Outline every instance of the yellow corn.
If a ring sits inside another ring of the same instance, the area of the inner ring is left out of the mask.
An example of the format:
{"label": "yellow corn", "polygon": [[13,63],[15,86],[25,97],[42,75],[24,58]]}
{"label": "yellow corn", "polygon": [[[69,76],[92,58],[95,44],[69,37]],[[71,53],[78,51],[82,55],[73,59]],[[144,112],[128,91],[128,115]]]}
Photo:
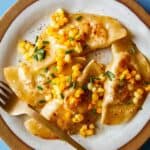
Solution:
{"label": "yellow corn", "polygon": [[83,121],[84,117],[82,114],[76,114],[72,119],[72,120],[74,123],[78,123],[82,121]]}
{"label": "yellow corn", "polygon": [[75,95],[76,98],[78,98],[85,92],[80,88],[76,90],[74,95]]}
{"label": "yellow corn", "polygon": [[145,87],[145,91],[148,92],[150,92],[150,85],[149,85]]}
{"label": "yellow corn", "polygon": [[93,86],[93,84],[92,83],[88,83],[87,87],[88,87],[89,90],[92,90]]}
{"label": "yellow corn", "polygon": [[59,9],[57,9],[55,13],[51,16],[51,26],[56,27],[54,28],[59,28],[67,23],[68,23],[69,20],[66,15],[64,11],[65,10]]}
{"label": "yellow corn", "polygon": [[66,54],[64,59],[66,63],[71,63],[71,55],[70,54]]}
{"label": "yellow corn", "polygon": [[141,79],[141,75],[140,74],[136,74],[135,76],[135,80],[140,81]]}
{"label": "yellow corn", "polygon": [[89,127],[90,129],[94,129],[95,128],[94,124],[90,124]]}
{"label": "yellow corn", "polygon": [[128,86],[127,86],[129,91],[132,91],[134,88],[133,84],[128,84]]}
{"label": "yellow corn", "polygon": [[119,79],[122,80],[125,78],[128,73],[129,75],[129,73],[128,69],[127,69],[123,71],[120,76]]}

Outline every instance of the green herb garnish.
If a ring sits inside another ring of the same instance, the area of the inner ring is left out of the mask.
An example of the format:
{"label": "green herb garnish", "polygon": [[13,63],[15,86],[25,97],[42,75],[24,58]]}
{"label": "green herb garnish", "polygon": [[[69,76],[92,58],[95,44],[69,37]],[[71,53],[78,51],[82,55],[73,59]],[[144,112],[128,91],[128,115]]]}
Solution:
{"label": "green herb garnish", "polygon": [[94,108],[93,110],[92,108],[92,113],[96,114],[97,112],[98,111]]}
{"label": "green herb garnish", "polygon": [[70,54],[74,52],[74,50],[72,49],[70,50],[68,50],[64,53],[66,54]]}
{"label": "green herb garnish", "polygon": [[45,69],[44,67],[44,72],[48,72],[48,67],[46,67]]}
{"label": "green herb garnish", "polygon": [[43,89],[43,87],[39,85],[38,84],[37,89],[42,91]]}
{"label": "green herb garnish", "polygon": [[132,54],[135,54],[136,52],[136,50],[133,46],[130,50],[131,55]]}
{"label": "green herb garnish", "polygon": [[73,41],[75,39],[72,37],[67,38],[70,40],[68,41]]}
{"label": "green herb garnish", "polygon": [[54,71],[58,71],[57,66],[53,66],[52,69]]}
{"label": "green herb garnish", "polygon": [[62,92],[60,95],[63,100],[64,98],[64,96]]}
{"label": "green herb garnish", "polygon": [[89,78],[89,82],[92,83],[96,80],[100,80],[98,79],[100,78],[92,76]]}
{"label": "green herb garnish", "polygon": [[72,76],[69,76],[67,80],[70,84],[72,80]]}
{"label": "green herb garnish", "polygon": [[53,78],[55,78],[57,76],[53,73],[52,73],[49,75]]}
{"label": "green herb garnish", "polygon": [[49,44],[49,41],[43,41],[43,45],[48,44]]}
{"label": "green herb garnish", "polygon": [[77,86],[77,82],[71,82],[70,87],[72,87],[74,90]]}
{"label": "green herb garnish", "polygon": [[84,91],[88,90],[88,88],[86,84],[82,86],[82,88]]}
{"label": "green herb garnish", "polygon": [[49,80],[46,81],[46,84],[52,83],[51,82],[50,78]]}
{"label": "green herb garnish", "polygon": [[131,54],[135,54],[137,50],[136,46],[133,42],[132,44],[132,48],[131,46],[130,51]]}
{"label": "green herb garnish", "polygon": [[149,85],[150,83],[150,81],[145,81],[144,83],[145,85]]}
{"label": "green herb garnish", "polygon": [[115,76],[112,72],[108,71],[106,72],[105,73],[105,74],[112,82],[113,78],[115,78]]}
{"label": "green herb garnish", "polygon": [[119,81],[119,86],[122,87],[124,86],[125,82],[125,80],[123,79]]}
{"label": "green herb garnish", "polygon": [[128,105],[134,104],[133,103],[132,99],[129,100],[125,103]]}
{"label": "green herb garnish", "polygon": [[39,36],[36,36],[35,42],[36,44],[39,38]]}
{"label": "green herb garnish", "polygon": [[44,49],[38,49],[36,48],[34,52],[33,57],[36,61],[40,61],[44,59],[46,55],[46,53]]}
{"label": "green herb garnish", "polygon": [[81,16],[77,16],[76,19],[77,21],[81,21],[83,17]]}
{"label": "green herb garnish", "polygon": [[42,104],[46,103],[46,100],[42,99],[37,102],[41,104]]}

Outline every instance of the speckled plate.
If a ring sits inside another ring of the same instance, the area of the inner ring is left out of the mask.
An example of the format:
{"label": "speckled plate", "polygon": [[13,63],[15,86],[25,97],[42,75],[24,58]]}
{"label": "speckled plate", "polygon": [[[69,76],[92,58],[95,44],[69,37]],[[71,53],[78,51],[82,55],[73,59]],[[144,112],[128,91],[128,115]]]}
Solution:
{"label": "speckled plate", "polygon": [[[0,79],[3,79],[2,71],[4,67],[15,64],[19,58],[16,53],[16,44],[19,39],[24,38],[32,41],[35,37],[48,22],[49,18],[49,14],[56,10],[58,8],[63,8],[70,12],[86,12],[90,13],[108,15],[118,19],[133,33],[133,39],[141,51],[150,59],[150,31],[131,11],[121,4],[113,0],[109,0],[109,2],[105,0],[88,0],[86,3],[85,0],[61,0],[57,1],[47,0],[41,0],[35,2],[18,15],[14,21],[12,17],[12,23],[9,27],[7,31],[0,44]],[[127,143],[137,135],[148,122],[150,118],[150,110],[149,112],[150,104],[150,97],[147,97],[142,109],[129,123],[121,125],[115,126],[100,126],[97,135],[85,139],[78,136],[72,136],[89,150],[99,150],[97,149],[106,150],[115,150],[121,147]],[[0,110],[1,116],[6,123],[16,136],[29,146],[25,146],[25,149],[31,147],[38,150],[42,150],[57,149],[66,150],[73,149],[69,145],[59,140],[46,140],[30,135],[25,129],[23,125],[24,118],[19,117],[12,117],[7,114],[1,109]],[[150,125],[143,129],[149,132],[141,132],[145,134],[141,134],[135,140],[131,142],[130,146],[123,147],[128,149],[137,148],[137,140],[138,138],[140,144],[144,143],[141,138],[146,139],[150,134],[148,129]],[[31,0],[22,0],[22,2],[19,2],[20,7],[16,8],[22,10],[22,5],[28,5],[34,1]],[[12,143],[8,135],[7,139],[4,132],[0,131],[1,136],[3,132],[3,137],[10,143]],[[6,23],[8,18],[13,15],[8,12],[5,18]],[[0,29],[0,34],[2,37],[2,32],[6,30],[7,26]],[[1,127],[5,128],[4,124],[1,120]],[[10,12],[16,13],[15,9]],[[5,129],[9,135],[8,129]]]}

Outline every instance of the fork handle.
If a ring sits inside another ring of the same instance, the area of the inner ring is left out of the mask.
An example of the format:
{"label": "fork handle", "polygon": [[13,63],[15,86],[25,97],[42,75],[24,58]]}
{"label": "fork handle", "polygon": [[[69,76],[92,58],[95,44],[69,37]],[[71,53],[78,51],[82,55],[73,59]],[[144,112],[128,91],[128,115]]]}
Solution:
{"label": "fork handle", "polygon": [[57,124],[53,122],[51,122],[47,120],[37,112],[31,108],[29,108],[30,110],[28,111],[28,115],[32,117],[44,125],[48,128],[55,133],[56,133],[57,136],[61,139],[67,142],[71,145],[77,150],[86,150],[85,148],[78,143],[70,136],[57,126]]}

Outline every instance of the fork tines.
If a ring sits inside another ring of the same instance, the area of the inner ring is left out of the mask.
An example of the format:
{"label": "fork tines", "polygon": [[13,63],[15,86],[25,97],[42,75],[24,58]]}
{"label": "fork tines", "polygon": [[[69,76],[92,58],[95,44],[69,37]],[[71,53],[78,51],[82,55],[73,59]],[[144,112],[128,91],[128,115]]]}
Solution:
{"label": "fork tines", "polygon": [[11,95],[12,95],[12,92],[8,85],[4,82],[2,81],[0,81],[0,105],[2,106],[6,104],[6,100],[7,102],[9,100]]}

